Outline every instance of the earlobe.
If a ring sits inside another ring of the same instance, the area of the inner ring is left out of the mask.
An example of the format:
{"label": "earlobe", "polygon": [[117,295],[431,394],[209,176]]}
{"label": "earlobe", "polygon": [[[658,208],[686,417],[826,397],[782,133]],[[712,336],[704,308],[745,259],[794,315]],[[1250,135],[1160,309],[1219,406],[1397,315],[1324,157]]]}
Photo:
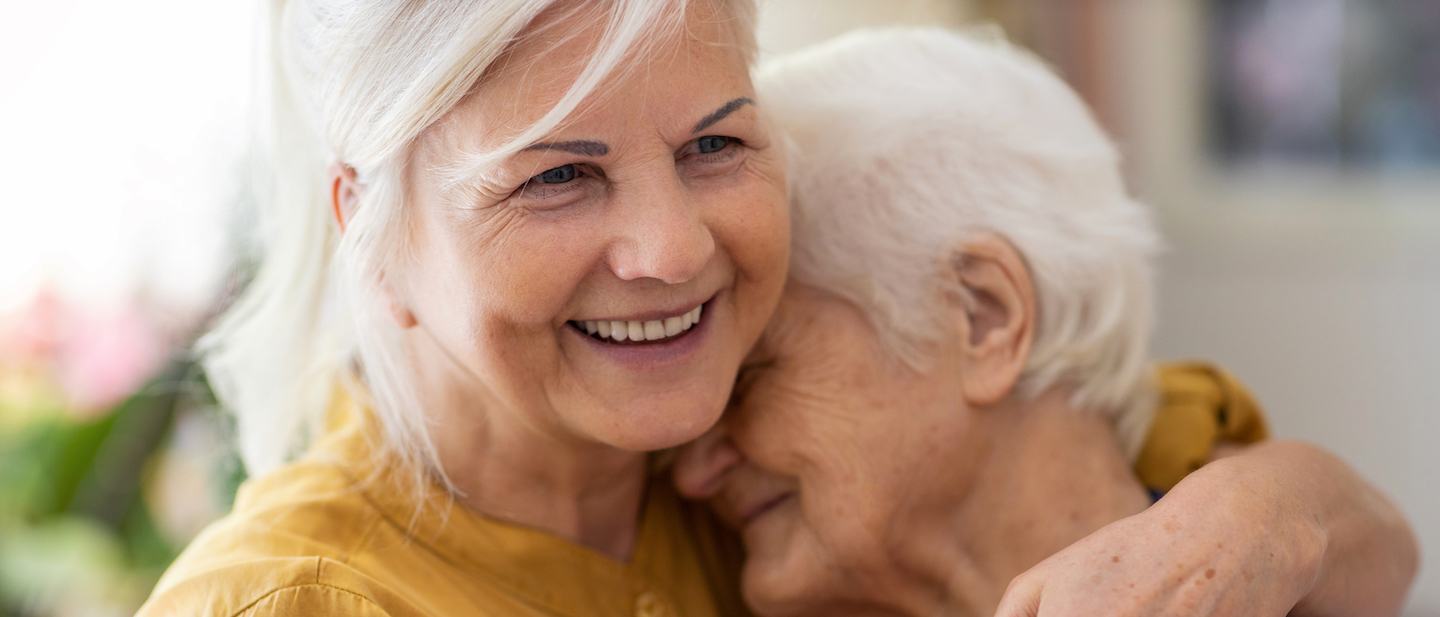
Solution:
{"label": "earlobe", "polygon": [[397,293],[390,281],[383,272],[378,283],[381,297],[392,320],[402,329],[409,329],[418,325],[418,320],[413,312]]}
{"label": "earlobe", "polygon": [[389,304],[390,313],[393,320],[403,329],[407,329],[415,327],[418,323],[416,318],[412,311],[397,301],[391,300]]}
{"label": "earlobe", "polygon": [[343,233],[358,204],[359,190],[355,169],[338,161],[332,161],[327,171],[328,184],[330,191],[333,218]]}
{"label": "earlobe", "polygon": [[1017,251],[1007,241],[992,235],[986,235],[969,242],[957,251],[951,265],[955,280],[965,291],[964,297],[953,300],[963,304],[956,312],[959,343],[963,349],[965,362],[962,379],[966,401],[975,406],[990,405],[1006,397],[1015,386],[1026,365],[1035,327],[1036,307],[1033,288],[1027,266]]}

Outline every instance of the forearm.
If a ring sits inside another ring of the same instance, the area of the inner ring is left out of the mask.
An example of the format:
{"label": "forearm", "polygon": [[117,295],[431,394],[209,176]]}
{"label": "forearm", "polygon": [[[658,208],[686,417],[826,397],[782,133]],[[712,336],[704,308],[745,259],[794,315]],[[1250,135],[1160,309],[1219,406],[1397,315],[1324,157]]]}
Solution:
{"label": "forearm", "polygon": [[1277,441],[1254,445],[1196,471],[1194,480],[1228,483],[1243,490],[1272,492],[1256,496],[1273,505],[1270,512],[1283,510],[1285,516],[1297,518],[1294,522],[1318,530],[1323,549],[1310,586],[1293,611],[1294,615],[1335,616],[1362,615],[1393,615],[1399,612],[1418,566],[1418,550],[1413,532],[1396,506],[1337,457],[1317,447],[1298,442]]}

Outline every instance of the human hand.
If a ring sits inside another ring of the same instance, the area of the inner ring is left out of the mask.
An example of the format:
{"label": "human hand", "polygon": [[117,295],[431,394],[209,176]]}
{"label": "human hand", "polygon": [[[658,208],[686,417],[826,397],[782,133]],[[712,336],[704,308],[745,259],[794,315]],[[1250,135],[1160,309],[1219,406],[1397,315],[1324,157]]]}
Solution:
{"label": "human hand", "polygon": [[1327,533],[1309,500],[1292,500],[1293,495],[1275,484],[1285,480],[1285,475],[1268,473],[1269,468],[1229,464],[1210,464],[1185,480],[1157,504],[1143,512],[1108,525],[1049,558],[1013,580],[1000,603],[996,617],[1141,616],[1177,615],[1196,616],[1287,616],[1317,584],[1326,552]]}

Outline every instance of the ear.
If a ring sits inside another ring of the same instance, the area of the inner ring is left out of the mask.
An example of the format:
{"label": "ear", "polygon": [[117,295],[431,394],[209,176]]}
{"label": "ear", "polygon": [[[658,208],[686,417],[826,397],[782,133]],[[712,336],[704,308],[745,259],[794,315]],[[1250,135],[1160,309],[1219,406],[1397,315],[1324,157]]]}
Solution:
{"label": "ear", "polygon": [[[332,161],[327,170],[327,183],[330,188],[330,192],[333,217],[343,234],[358,205],[361,190],[354,168],[338,161]],[[392,286],[382,278],[380,285],[391,318],[404,330],[416,326],[418,322],[414,314],[401,301]]]}
{"label": "ear", "polygon": [[327,171],[327,183],[330,188],[330,195],[332,199],[332,213],[342,233],[345,229],[348,222],[354,214],[360,194],[360,189],[354,168],[337,161],[332,161]]}
{"label": "ear", "polygon": [[965,363],[962,376],[964,395],[972,406],[991,405],[1006,397],[1016,384],[1025,367],[1033,339],[1036,316],[1036,305],[1031,278],[1025,262],[1011,244],[996,236],[987,234],[968,243],[952,255],[951,265],[954,278],[967,292],[967,298],[953,297],[954,312]]}

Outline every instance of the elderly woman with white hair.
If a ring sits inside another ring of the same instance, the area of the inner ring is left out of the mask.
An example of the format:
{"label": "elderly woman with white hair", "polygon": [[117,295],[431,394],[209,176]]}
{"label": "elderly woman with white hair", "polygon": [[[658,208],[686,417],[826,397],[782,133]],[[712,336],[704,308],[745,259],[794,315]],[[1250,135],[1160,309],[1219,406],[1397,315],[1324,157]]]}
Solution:
{"label": "elderly woman with white hair", "polygon": [[716,429],[682,451],[674,475],[683,493],[710,501],[742,533],[748,554],[743,579],[746,599],[762,615],[838,614],[963,615],[1384,615],[1397,613],[1416,568],[1415,539],[1397,509],[1337,459],[1305,444],[1274,442],[1205,465],[1156,502],[1134,470],[1158,410],[1168,414],[1208,391],[1231,397],[1236,415],[1211,424],[1246,423],[1244,390],[1195,367],[1163,370],[1158,383],[1145,353],[1151,325],[1151,257],[1158,243],[1145,209],[1125,195],[1114,149],[1075,95],[1040,63],[1004,44],[935,30],[854,34],[770,65],[757,80],[763,100],[792,140],[792,261],[787,294],[742,372],[728,413]]}
{"label": "elderly woman with white hair", "polygon": [[648,451],[677,446],[704,433],[722,413],[739,365],[763,328],[782,292],[789,247],[783,157],[757,107],[750,76],[755,8],[751,0],[273,0],[269,47],[271,128],[261,214],[263,262],[245,293],[202,344],[207,372],[222,402],[236,414],[241,454],[252,478],[240,489],[233,513],[204,531],[164,575],[140,615],[717,615],[743,612],[700,509],[680,501],[667,481],[652,482]]}

